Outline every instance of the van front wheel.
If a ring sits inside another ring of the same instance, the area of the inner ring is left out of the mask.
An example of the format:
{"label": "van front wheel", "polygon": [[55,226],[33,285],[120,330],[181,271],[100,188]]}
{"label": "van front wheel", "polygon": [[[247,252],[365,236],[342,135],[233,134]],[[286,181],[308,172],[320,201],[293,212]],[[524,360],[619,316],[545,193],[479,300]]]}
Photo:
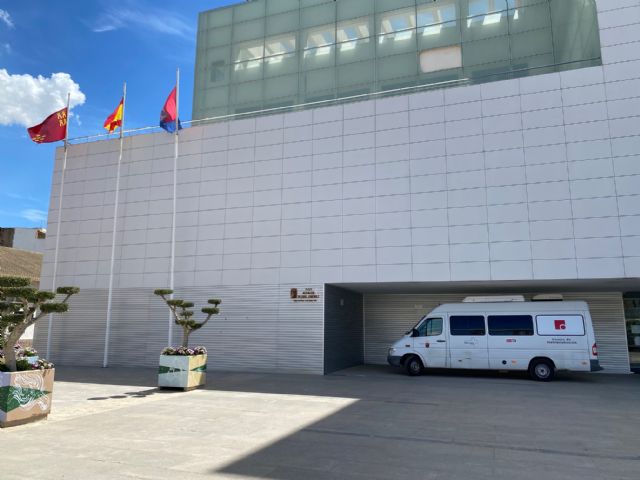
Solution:
{"label": "van front wheel", "polygon": [[423,366],[421,360],[416,356],[411,356],[405,360],[405,364],[404,365],[406,373],[410,376],[417,376],[421,375]]}
{"label": "van front wheel", "polygon": [[533,380],[547,382],[552,380],[554,376],[555,370],[553,365],[550,361],[546,360],[535,360],[530,366],[529,370],[529,374]]}

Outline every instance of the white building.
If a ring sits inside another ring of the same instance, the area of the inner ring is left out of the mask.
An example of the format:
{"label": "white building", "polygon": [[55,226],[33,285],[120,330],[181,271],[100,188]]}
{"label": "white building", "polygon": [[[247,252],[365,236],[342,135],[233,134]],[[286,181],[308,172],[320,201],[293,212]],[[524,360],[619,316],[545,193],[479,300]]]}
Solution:
{"label": "white building", "polygon": [[[326,2],[261,0],[201,14],[194,108],[196,119],[228,114],[232,117],[181,130],[178,162],[174,282],[177,295],[200,303],[213,296],[223,299],[222,314],[192,338],[209,349],[209,368],[323,373],[361,363],[386,363],[386,348],[433,306],[472,294],[555,293],[590,303],[602,366],[610,373],[630,371],[623,294],[639,290],[640,254],[640,5],[637,0],[557,0],[360,2],[356,0]],[[153,366],[168,340],[168,313],[152,290],[170,285],[173,205],[173,137],[165,132],[127,137],[125,141],[116,239],[113,307],[107,356],[109,365]],[[52,322],[50,355],[53,362],[101,366],[104,358],[118,144],[117,139],[70,146],[64,189],[56,285],[76,285],[82,288],[67,315]],[[52,286],[63,150],[57,150],[42,286]],[[36,331],[35,345],[45,353],[49,331],[45,321]],[[311,102],[321,103],[259,114],[237,113]],[[454,26],[459,35],[430,47],[428,43]],[[563,25],[553,27],[554,9],[561,9]],[[507,41],[508,59],[492,58]],[[333,56],[333,66],[318,67],[326,55]],[[344,55],[369,50],[351,62]],[[290,68],[280,78],[272,72],[277,68]],[[258,31],[261,38],[246,40],[246,34]],[[403,48],[402,39],[414,42],[415,47]],[[298,18],[300,23],[290,27],[286,19]],[[376,6],[376,14],[358,11]]]}

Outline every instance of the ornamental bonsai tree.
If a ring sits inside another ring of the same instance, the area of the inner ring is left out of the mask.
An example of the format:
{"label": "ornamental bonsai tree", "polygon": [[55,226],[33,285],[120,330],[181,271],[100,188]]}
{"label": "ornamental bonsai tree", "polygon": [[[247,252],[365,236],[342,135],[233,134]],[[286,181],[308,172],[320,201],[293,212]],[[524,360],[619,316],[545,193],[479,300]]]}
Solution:
{"label": "ornamental bonsai tree", "polygon": [[207,303],[212,306],[202,308],[201,312],[207,315],[204,321],[198,322],[192,318],[194,314],[193,308],[195,303],[177,299],[166,298],[174,294],[173,290],[167,289],[156,289],[153,294],[160,296],[169,308],[173,316],[175,324],[182,328],[183,334],[181,346],[187,349],[189,341],[189,337],[192,332],[201,328],[210,320],[212,316],[216,315],[220,312],[218,307],[221,303],[221,299],[209,299]]}
{"label": "ornamental bonsai tree", "polygon": [[41,291],[31,287],[31,282],[28,278],[14,277],[0,277],[0,346],[4,353],[4,367],[9,373],[17,370],[15,346],[28,327],[34,324],[45,315],[53,313],[63,313],[68,311],[68,301],[71,296],[80,292],[78,287],[57,287],[57,293],[65,296],[61,302],[52,301],[56,299],[56,293],[47,291]]}

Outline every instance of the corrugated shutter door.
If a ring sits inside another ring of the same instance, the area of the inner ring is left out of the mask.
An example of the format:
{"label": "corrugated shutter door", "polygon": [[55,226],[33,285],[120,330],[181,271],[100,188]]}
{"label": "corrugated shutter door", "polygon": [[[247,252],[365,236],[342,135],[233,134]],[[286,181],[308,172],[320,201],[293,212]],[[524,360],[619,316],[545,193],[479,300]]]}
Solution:
{"label": "corrugated shutter door", "polygon": [[588,302],[599,352],[600,363],[607,373],[629,373],[630,370],[623,302],[621,293],[591,293],[582,295],[574,293],[564,295],[566,300],[584,300]]}
{"label": "corrugated shutter door", "polygon": [[[412,295],[390,294],[365,294],[365,364],[386,364],[386,356],[389,345],[397,340],[407,331],[425,314],[440,304],[460,301],[465,297],[474,294],[436,294]],[[630,373],[622,297],[621,293],[590,293],[564,293],[565,300],[586,300],[589,305],[599,349],[600,362],[606,373]],[[524,294],[526,298],[531,298],[532,294]]]}

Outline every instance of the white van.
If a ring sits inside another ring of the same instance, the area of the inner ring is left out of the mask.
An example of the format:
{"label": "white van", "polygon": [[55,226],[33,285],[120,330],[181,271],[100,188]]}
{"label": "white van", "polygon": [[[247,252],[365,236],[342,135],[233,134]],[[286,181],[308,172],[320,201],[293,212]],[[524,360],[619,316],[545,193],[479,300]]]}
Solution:
{"label": "white van", "polygon": [[587,303],[582,301],[550,301],[526,302],[522,299],[478,303],[472,296],[461,303],[440,305],[423,318],[401,339],[394,343],[388,352],[388,364],[403,367],[408,375],[420,375],[424,368],[440,368],[514,370],[528,371],[532,378],[539,381],[551,381],[556,370],[582,371],[590,372],[602,370],[598,362],[597,346]]}

